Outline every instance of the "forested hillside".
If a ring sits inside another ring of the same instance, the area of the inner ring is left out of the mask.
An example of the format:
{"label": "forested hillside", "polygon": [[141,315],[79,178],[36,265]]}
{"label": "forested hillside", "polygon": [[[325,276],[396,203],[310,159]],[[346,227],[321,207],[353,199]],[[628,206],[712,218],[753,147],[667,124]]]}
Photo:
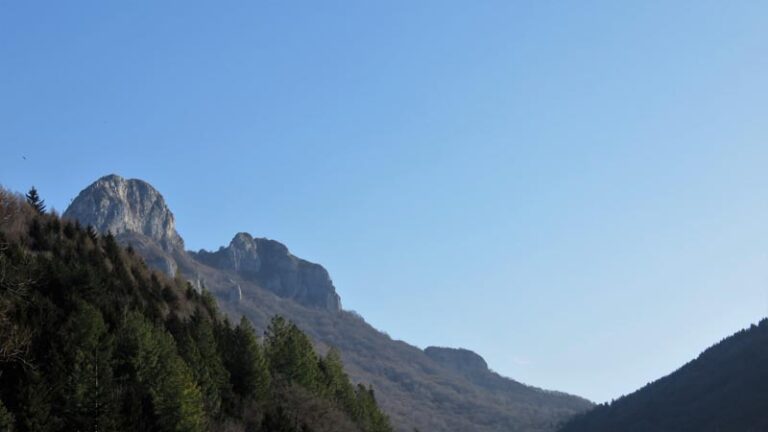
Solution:
{"label": "forested hillside", "polygon": [[700,356],[673,373],[607,405],[601,405],[587,413],[576,417],[563,428],[561,432],[748,432],[768,431],[768,320],[764,319],[759,324],[738,332],[703,352]]}
{"label": "forested hillside", "polygon": [[132,249],[122,249],[113,237],[47,213],[41,200],[33,192],[25,199],[0,189],[0,431],[126,431],[391,431],[388,420],[377,406],[372,389],[350,383],[335,349],[321,357],[316,354],[308,337],[289,321],[274,317],[263,339],[258,337],[246,319],[234,326],[219,314],[212,295],[198,291],[181,278],[172,279],[150,270]]}
{"label": "forested hillside", "polygon": [[367,323],[360,315],[343,309],[330,275],[322,265],[305,260],[292,254],[287,246],[276,241],[241,232],[235,234],[231,242],[215,251],[186,251],[182,237],[175,229],[175,217],[161,193],[148,183],[139,179],[129,179],[113,174],[98,179],[80,192],[64,213],[65,218],[92,226],[100,233],[112,232],[119,244],[133,247],[149,266],[170,275],[179,275],[197,287],[205,287],[216,299],[221,310],[234,320],[245,315],[258,330],[265,331],[274,315],[287,317],[311,338],[318,352],[325,353],[329,346],[337,348],[351,380],[375,386],[378,405],[386,412],[396,431],[411,432],[415,429],[433,432],[552,432],[570,416],[588,410],[594,404],[580,397],[533,387],[492,373],[482,359],[469,369],[463,368],[464,357],[439,358],[403,341],[395,340]]}

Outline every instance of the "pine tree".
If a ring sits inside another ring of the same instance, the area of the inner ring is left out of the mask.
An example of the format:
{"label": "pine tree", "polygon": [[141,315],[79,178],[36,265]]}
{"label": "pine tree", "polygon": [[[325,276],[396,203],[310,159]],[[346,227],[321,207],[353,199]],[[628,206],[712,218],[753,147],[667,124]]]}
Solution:
{"label": "pine tree", "polygon": [[27,203],[33,207],[39,214],[44,214],[46,209],[44,202],[40,197],[35,187],[33,186],[26,195],[26,199]]}
{"label": "pine tree", "polygon": [[176,331],[172,331],[179,347],[179,353],[189,366],[200,388],[205,403],[206,411],[211,418],[218,417],[221,411],[222,400],[228,396],[231,391],[230,376],[222,361],[214,335],[212,323],[197,310],[188,324],[177,323],[173,325],[181,328]]}
{"label": "pine tree", "polygon": [[164,432],[181,431],[195,432],[205,430],[205,414],[202,396],[189,368],[179,356],[172,338],[168,333],[154,327],[139,314],[132,313],[127,316],[119,353],[126,363],[125,368],[133,378],[141,384],[141,392],[151,400],[157,429]]}
{"label": "pine tree", "polygon": [[328,352],[325,357],[321,359],[319,364],[322,377],[323,391],[325,396],[337,404],[343,410],[356,420],[358,416],[355,390],[348,377],[344,371],[340,353],[337,349],[331,348]]}
{"label": "pine tree", "polygon": [[277,315],[271,322],[266,333],[266,352],[270,367],[273,373],[278,375],[290,382],[294,382],[310,390],[318,389],[320,372],[318,365],[318,359],[313,347],[309,338],[292,323]]}
{"label": "pine tree", "polygon": [[367,388],[359,383],[356,391],[357,397],[359,414],[360,418],[359,422],[366,432],[390,432],[393,430],[386,415],[381,411],[377,405],[374,392],[371,386]]}
{"label": "pine tree", "polygon": [[81,303],[62,330],[60,338],[61,347],[57,361],[56,376],[63,381],[61,394],[62,398],[61,403],[67,425],[74,430],[96,430],[103,431],[114,430],[116,426],[114,422],[115,412],[113,380],[111,362],[113,347],[112,338],[108,335],[106,325],[99,310],[86,303]]}
{"label": "pine tree", "polygon": [[238,326],[229,332],[225,355],[225,363],[230,374],[233,391],[243,399],[265,400],[268,396],[271,379],[264,352],[258,342],[253,328],[248,320],[243,317]]}

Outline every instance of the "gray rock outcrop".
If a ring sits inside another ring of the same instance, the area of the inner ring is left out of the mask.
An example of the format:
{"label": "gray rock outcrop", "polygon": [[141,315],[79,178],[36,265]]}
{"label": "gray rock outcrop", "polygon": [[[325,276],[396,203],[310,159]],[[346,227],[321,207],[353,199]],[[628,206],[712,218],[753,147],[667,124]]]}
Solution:
{"label": "gray rock outcrop", "polygon": [[286,246],[276,241],[263,238],[254,238],[249,233],[237,233],[228,246],[219,248],[215,253],[202,250],[193,254],[194,258],[205,264],[218,269],[234,271],[241,277],[254,282],[263,288],[274,293],[280,297],[291,299],[306,306],[333,311],[341,311],[341,302],[330,277],[326,269],[320,265],[299,258],[291,254]]}
{"label": "gray rock outcrop", "polygon": [[63,214],[64,218],[77,220],[83,225],[89,225],[102,234],[111,233],[122,244],[131,246],[144,258],[148,265],[173,277],[182,269],[190,270],[191,266],[190,261],[184,250],[184,242],[175,229],[175,220],[162,195],[148,183],[135,179],[127,179],[113,174],[102,177],[80,192]]}
{"label": "gray rock outcrop", "polygon": [[64,218],[78,219],[82,225],[90,225],[103,234],[109,232],[116,236],[126,233],[139,233],[154,241],[165,251],[183,250],[185,244],[175,229],[175,219],[161,194],[147,182],[135,179],[128,179],[112,174],[101,178],[82,191],[74,200],[63,214]]}
{"label": "gray rock outcrop", "polygon": [[[214,252],[200,251],[196,253],[184,252],[184,242],[175,229],[175,220],[162,195],[148,183],[135,179],[126,179],[114,174],[100,178],[81,192],[64,213],[64,218],[75,219],[84,225],[90,225],[102,233],[110,232],[122,243],[136,248],[150,266],[173,277],[179,270],[188,275],[193,286],[199,290],[203,283],[195,268],[194,260],[216,269],[230,271],[281,297],[293,300],[305,306],[332,311],[341,311],[341,303],[328,272],[321,266],[296,257],[289,252],[287,247],[277,241],[254,237],[242,232],[235,235],[229,245]],[[240,300],[245,293],[240,288],[234,290],[231,298]]]}

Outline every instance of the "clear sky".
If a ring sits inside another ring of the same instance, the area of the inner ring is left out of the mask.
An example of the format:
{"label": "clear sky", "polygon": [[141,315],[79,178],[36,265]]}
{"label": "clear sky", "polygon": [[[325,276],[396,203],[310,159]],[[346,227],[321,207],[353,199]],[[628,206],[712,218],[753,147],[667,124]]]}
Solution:
{"label": "clear sky", "polygon": [[599,402],[612,399],[676,369],[710,345],[768,313],[768,4],[764,2],[682,1],[353,1],[5,1],[0,1],[0,184],[21,191],[35,185],[48,203],[61,211],[84,186],[108,172],[147,180],[165,194],[189,249],[216,249],[240,230],[283,241],[298,255],[327,266],[345,305],[391,335],[417,345],[463,346],[479,352],[498,372],[533,385],[576,393]]}

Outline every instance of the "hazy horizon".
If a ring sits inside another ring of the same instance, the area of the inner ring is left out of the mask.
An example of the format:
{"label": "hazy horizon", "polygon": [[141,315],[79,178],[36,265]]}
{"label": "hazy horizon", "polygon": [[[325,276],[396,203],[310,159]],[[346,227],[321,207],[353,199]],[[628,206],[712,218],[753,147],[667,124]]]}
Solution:
{"label": "hazy horizon", "polygon": [[23,193],[34,184],[48,204],[62,212],[77,193],[99,177],[113,173],[150,182],[166,197],[188,249],[217,249],[241,230],[283,242],[297,255],[327,267],[346,308],[358,312],[375,327],[412,344],[463,347],[478,352],[495,371],[529,385],[572,393],[600,403],[628,393],[678,368],[721,339],[768,314],[768,178],[766,49],[768,5],[648,2],[641,5],[484,2],[389,2],[385,4],[242,2],[229,9],[189,2],[112,4],[78,1],[48,4],[0,3],[0,116],[0,144],[6,157],[0,185]]}

